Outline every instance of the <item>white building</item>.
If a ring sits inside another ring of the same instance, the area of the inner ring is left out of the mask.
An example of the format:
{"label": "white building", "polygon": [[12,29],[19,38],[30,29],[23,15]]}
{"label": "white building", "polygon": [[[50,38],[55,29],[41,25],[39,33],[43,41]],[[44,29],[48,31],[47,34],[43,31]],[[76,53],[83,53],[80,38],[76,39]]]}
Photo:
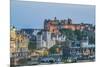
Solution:
{"label": "white building", "polygon": [[52,46],[56,44],[56,41],[62,42],[65,41],[66,37],[64,35],[58,34],[57,35],[53,34],[50,32],[46,31],[42,31],[39,35],[38,33],[36,37],[37,45],[37,49],[42,48],[48,48],[48,49],[52,47]]}
{"label": "white building", "polygon": [[36,38],[37,48],[38,49],[45,47],[46,47],[46,43],[43,39],[43,35],[41,34],[37,34]]}
{"label": "white building", "polygon": [[52,40],[51,37],[51,32],[45,31],[44,30],[41,34],[37,34],[36,38],[37,44],[37,49],[44,48],[48,48],[48,49],[54,45],[55,45],[55,40]]}

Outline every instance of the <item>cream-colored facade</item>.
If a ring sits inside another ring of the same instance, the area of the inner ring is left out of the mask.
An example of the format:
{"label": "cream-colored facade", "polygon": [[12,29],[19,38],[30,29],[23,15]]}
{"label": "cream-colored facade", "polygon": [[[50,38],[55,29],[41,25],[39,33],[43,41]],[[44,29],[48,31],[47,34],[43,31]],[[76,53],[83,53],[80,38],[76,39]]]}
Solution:
{"label": "cream-colored facade", "polygon": [[9,57],[12,57],[12,53],[15,53],[16,51],[16,29],[12,27],[11,26],[10,33],[10,51],[11,55],[10,53],[11,56]]}
{"label": "cream-colored facade", "polygon": [[23,34],[18,32],[14,27],[11,27],[10,34],[10,52],[11,64],[12,64],[16,65],[20,63],[18,63],[19,59],[29,58],[28,57],[28,46],[29,40],[27,36]]}

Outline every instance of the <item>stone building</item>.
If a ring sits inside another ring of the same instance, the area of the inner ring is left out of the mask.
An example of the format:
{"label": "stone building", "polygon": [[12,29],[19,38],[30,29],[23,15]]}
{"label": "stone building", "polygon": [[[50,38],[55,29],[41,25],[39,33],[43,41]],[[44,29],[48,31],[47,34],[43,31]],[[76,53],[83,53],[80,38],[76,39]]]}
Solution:
{"label": "stone building", "polygon": [[66,29],[75,30],[81,30],[85,29],[88,24],[82,24],[84,23],[78,24],[74,24],[72,23],[72,19],[68,18],[66,21],[66,19],[62,20],[59,20],[55,17],[53,20],[47,19],[44,20],[44,29],[45,29],[53,33],[58,33],[60,29],[64,29],[62,28]]}
{"label": "stone building", "polygon": [[20,63],[20,61],[18,60],[23,59],[27,59],[28,57],[28,44],[29,40],[27,36],[23,34],[22,34],[17,30],[16,29],[14,26],[12,28],[11,26],[10,33],[10,55],[11,61],[11,65],[19,65]]}

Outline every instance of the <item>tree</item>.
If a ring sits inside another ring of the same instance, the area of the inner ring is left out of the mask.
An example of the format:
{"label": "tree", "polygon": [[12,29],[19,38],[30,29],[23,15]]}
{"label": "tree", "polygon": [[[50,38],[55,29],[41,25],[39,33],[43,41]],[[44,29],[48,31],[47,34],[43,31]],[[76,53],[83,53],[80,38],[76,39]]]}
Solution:
{"label": "tree", "polygon": [[95,44],[95,36],[91,36],[90,38],[89,36],[89,43],[91,44]]}
{"label": "tree", "polygon": [[60,32],[67,37],[66,38],[66,39],[73,40],[75,39],[74,31],[69,29],[61,29]]}
{"label": "tree", "polygon": [[57,45],[55,45],[53,46],[49,49],[49,52],[53,54],[57,53],[57,50],[56,49],[60,47]]}
{"label": "tree", "polygon": [[82,32],[79,30],[75,30],[74,33],[77,37],[77,40],[81,40],[82,38]]}
{"label": "tree", "polygon": [[43,53],[44,56],[48,56],[48,51],[46,49]]}
{"label": "tree", "polygon": [[36,41],[29,41],[28,48],[30,50],[36,49]]}

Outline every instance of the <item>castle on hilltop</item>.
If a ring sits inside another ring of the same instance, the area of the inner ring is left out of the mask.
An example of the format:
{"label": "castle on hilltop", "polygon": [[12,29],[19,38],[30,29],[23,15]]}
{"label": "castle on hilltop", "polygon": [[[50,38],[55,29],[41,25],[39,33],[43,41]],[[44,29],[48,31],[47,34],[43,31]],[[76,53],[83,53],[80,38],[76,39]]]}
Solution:
{"label": "castle on hilltop", "polygon": [[72,19],[68,18],[66,21],[66,19],[60,20],[58,20],[55,16],[53,20],[47,19],[44,20],[44,29],[49,31],[53,33],[55,33],[59,32],[59,29],[69,29],[74,31],[75,30],[82,30],[91,25],[92,24],[82,24],[84,23],[77,24],[71,23],[73,22]]}

